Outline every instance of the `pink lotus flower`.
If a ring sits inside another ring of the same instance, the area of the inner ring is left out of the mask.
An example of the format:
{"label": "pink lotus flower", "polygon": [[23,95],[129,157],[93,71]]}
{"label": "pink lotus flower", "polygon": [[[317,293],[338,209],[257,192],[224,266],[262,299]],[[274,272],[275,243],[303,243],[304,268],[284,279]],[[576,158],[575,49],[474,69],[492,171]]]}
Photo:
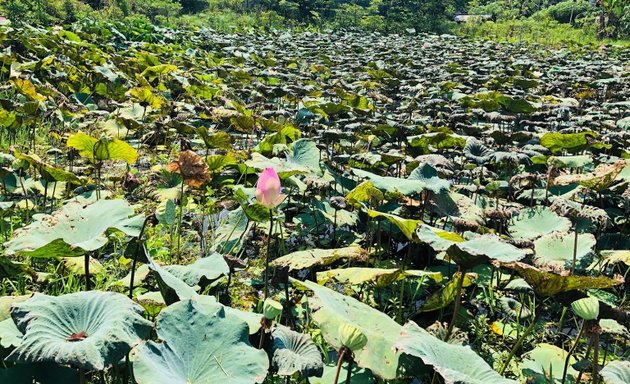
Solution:
{"label": "pink lotus flower", "polygon": [[267,208],[272,209],[279,205],[285,196],[281,192],[281,183],[276,171],[272,168],[265,168],[263,172],[260,175],[257,183],[255,195],[258,202]]}

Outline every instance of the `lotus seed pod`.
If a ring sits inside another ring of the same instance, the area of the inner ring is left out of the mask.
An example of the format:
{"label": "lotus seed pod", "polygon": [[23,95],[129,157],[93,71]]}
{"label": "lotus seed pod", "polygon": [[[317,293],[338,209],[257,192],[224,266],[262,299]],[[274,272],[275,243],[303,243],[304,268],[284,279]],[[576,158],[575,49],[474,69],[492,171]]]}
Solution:
{"label": "lotus seed pod", "polygon": [[367,343],[367,338],[363,332],[358,328],[352,325],[348,324],[341,324],[338,330],[339,339],[343,346],[353,351],[358,350],[364,347]]}
{"label": "lotus seed pod", "polygon": [[590,297],[585,298],[581,299],[575,301],[571,304],[572,308],[576,315],[577,315],[585,320],[595,320],[599,315],[599,302],[596,298]]}
{"label": "lotus seed pod", "polygon": [[263,307],[263,313],[265,318],[269,320],[272,320],[281,315],[283,309],[282,304],[272,299],[267,298],[264,302]]}

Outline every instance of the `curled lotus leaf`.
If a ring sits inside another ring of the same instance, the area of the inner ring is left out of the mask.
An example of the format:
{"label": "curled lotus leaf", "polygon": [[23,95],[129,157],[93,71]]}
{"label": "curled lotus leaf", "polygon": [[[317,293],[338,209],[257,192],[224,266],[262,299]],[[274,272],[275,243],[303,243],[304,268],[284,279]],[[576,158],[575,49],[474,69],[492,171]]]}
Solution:
{"label": "curled lotus leaf", "polygon": [[143,317],[143,308],[122,294],[96,291],[74,293],[56,297],[36,293],[31,299],[15,304],[12,308],[11,315],[18,328],[24,335],[21,344],[8,356],[7,360],[22,363],[53,362],[62,365],[69,365],[89,370],[101,370],[117,362],[136,345],[149,336],[152,324]]}
{"label": "curled lotus leaf", "polygon": [[598,289],[610,288],[616,285],[622,284],[625,281],[621,277],[613,279],[603,276],[578,276],[574,275],[568,276],[559,275],[551,272],[544,271],[524,263],[518,262],[510,263],[495,263],[495,264],[515,270],[537,293],[543,296],[553,296],[560,293],[575,290]]}
{"label": "curled lotus leaf", "polygon": [[302,377],[322,377],[324,367],[321,354],[315,343],[308,335],[293,331],[283,326],[279,326],[273,330],[272,336],[274,340],[273,344],[272,363],[277,370],[279,375],[286,376],[290,376],[299,371]]}

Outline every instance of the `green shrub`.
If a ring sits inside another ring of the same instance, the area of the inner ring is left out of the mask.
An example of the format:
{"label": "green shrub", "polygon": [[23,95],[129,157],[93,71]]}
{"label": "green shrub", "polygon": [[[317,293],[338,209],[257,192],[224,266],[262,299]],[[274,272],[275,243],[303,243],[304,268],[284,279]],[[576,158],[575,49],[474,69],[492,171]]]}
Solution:
{"label": "green shrub", "polygon": [[147,16],[151,20],[155,21],[159,19],[169,19],[179,15],[182,10],[182,5],[176,0],[131,0],[129,1],[131,12]]}
{"label": "green shrub", "polygon": [[28,23],[42,25],[50,25],[62,23],[68,24],[87,17],[92,11],[91,7],[79,0],[5,0],[0,3],[0,12],[14,22]]}
{"label": "green shrub", "polygon": [[540,12],[561,23],[567,23],[574,22],[576,19],[586,17],[594,8],[590,5],[588,1],[582,0],[577,1],[565,1],[551,6]]}

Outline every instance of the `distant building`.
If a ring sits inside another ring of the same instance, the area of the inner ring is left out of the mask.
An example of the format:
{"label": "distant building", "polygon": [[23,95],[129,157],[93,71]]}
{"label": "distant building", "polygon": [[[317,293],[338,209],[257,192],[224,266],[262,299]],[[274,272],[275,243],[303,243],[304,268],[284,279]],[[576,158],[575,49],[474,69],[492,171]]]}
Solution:
{"label": "distant building", "polygon": [[454,17],[454,21],[458,23],[464,23],[472,21],[493,21],[495,20],[494,16],[490,14],[474,15],[463,14],[461,15],[457,15]]}

